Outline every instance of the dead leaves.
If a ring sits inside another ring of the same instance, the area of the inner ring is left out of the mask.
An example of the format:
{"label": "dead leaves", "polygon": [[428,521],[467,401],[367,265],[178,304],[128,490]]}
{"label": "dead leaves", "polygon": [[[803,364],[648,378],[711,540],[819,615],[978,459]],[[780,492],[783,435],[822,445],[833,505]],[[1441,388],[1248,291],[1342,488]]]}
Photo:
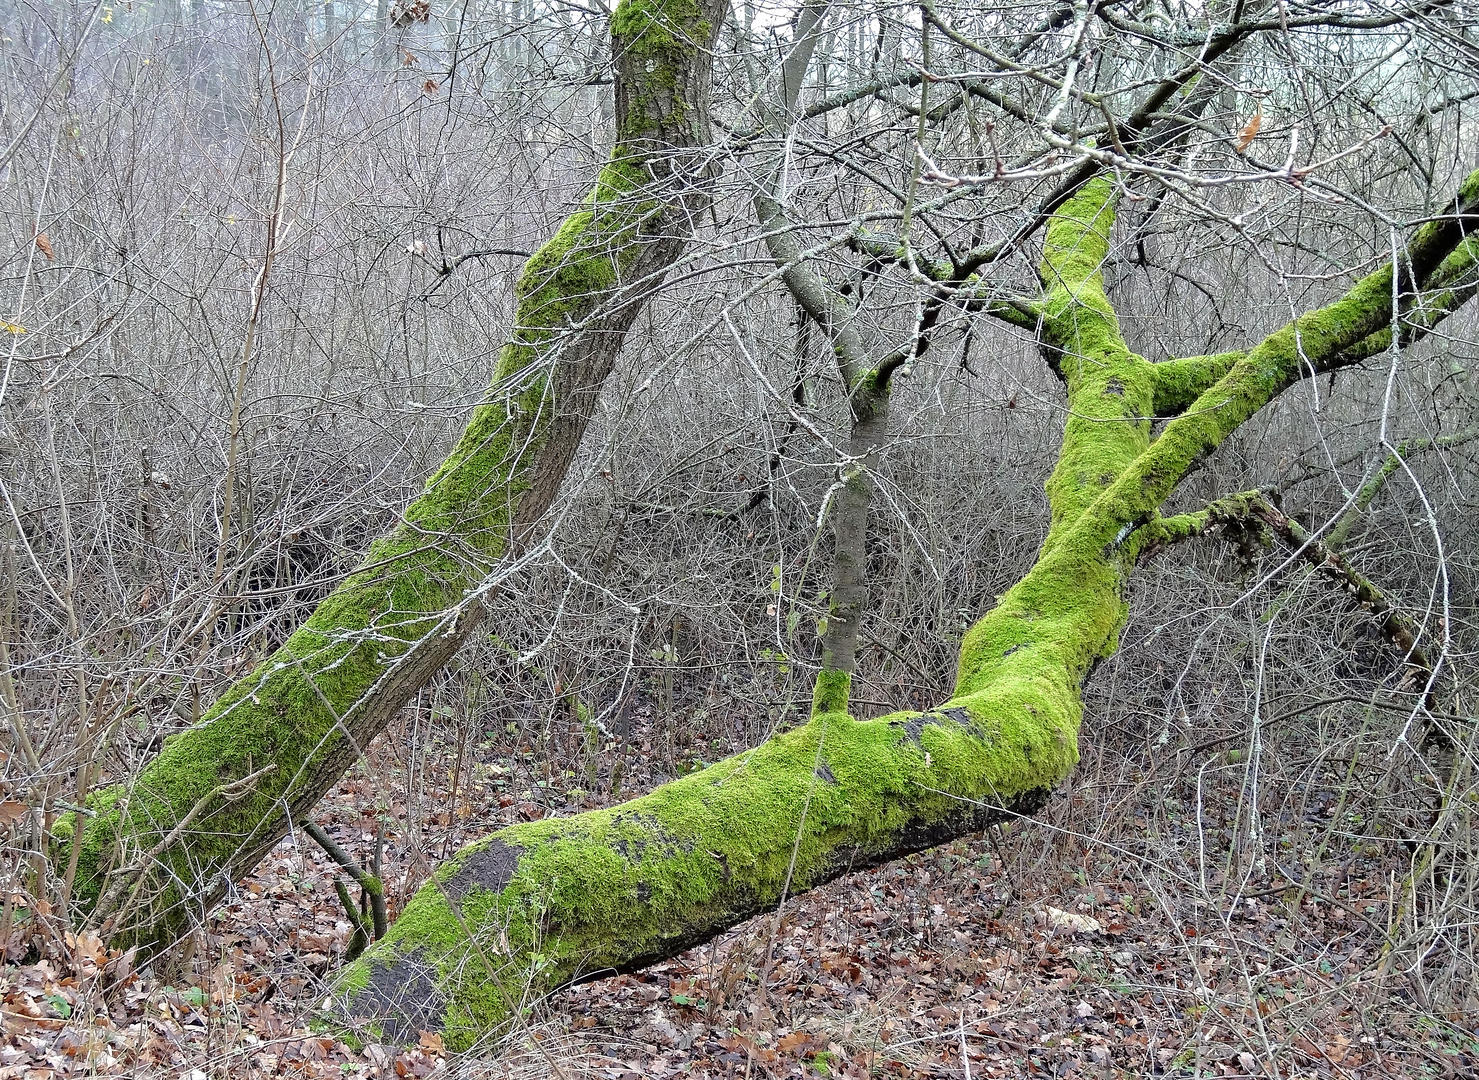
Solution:
{"label": "dead leaves", "polygon": [[398,28],[404,28],[416,22],[427,23],[431,12],[431,6],[429,0],[397,0],[390,10],[389,15],[392,25]]}
{"label": "dead leaves", "polygon": [[1261,101],[1256,106],[1255,113],[1239,132],[1234,142],[1234,151],[1240,155],[1244,154],[1257,135],[1262,125],[1263,119]]}
{"label": "dead leaves", "polygon": [[[1067,1077],[1283,1075],[1329,1080],[1345,1075],[1411,1075],[1418,1062],[1400,1044],[1363,1037],[1360,1016],[1339,994],[1370,960],[1355,944],[1360,921],[1303,893],[1295,882],[1260,881],[1257,899],[1204,920],[1183,894],[1162,907],[1138,870],[1104,870],[1100,877],[1031,881],[1003,866],[988,842],[978,839],[844,879],[790,901],[773,942],[771,917],[739,927],[718,942],[647,971],[578,987],[530,1016],[524,1051],[512,1045],[468,1063],[485,1080],[561,1075],[592,1080],[771,1080]],[[415,1047],[349,1046],[308,1027],[309,1009],[324,993],[315,975],[333,968],[347,935],[329,883],[334,872],[315,845],[283,843],[223,908],[201,953],[216,958],[191,985],[163,985],[86,933],[66,940],[66,959],[7,971],[2,978],[7,1043],[0,1050],[0,1080],[98,1075],[197,1077],[427,1077],[446,1074],[441,1034],[422,1031]],[[355,773],[325,799],[325,828],[362,855],[386,827],[392,902],[411,893],[421,876],[406,868],[407,804]],[[550,790],[503,766],[480,766],[457,790],[474,814],[449,814],[443,827],[460,840],[502,822],[548,815],[559,806]],[[1357,908],[1385,910],[1383,875],[1345,881],[1340,895]],[[1474,1075],[1469,1049],[1430,1044],[1429,1059],[1459,1075]],[[452,802],[449,788],[422,805],[423,825]],[[1281,1059],[1271,1062],[1259,1031],[1279,1042]],[[1388,1029],[1414,1021],[1383,1014]],[[440,832],[421,841],[440,847]]]}
{"label": "dead leaves", "polygon": [[54,250],[47,233],[43,231],[37,233],[34,240],[36,246],[49,261],[54,261],[55,257]]}
{"label": "dead leaves", "polygon": [[17,800],[7,799],[0,802],[0,826],[7,826],[16,823],[30,814],[30,807],[26,804]]}

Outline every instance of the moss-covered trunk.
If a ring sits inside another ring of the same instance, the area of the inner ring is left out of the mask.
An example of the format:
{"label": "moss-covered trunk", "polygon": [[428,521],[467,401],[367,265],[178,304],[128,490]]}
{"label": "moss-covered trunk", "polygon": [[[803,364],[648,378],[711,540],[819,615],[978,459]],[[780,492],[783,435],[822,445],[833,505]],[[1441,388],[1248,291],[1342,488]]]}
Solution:
{"label": "moss-covered trunk", "polygon": [[[604,972],[636,967],[701,941],[794,893],[846,872],[977,830],[1003,814],[1033,812],[1076,762],[1080,684],[1096,658],[1109,648],[1124,609],[1120,594],[1131,557],[1122,549],[1088,552],[1068,543],[1062,534],[1100,488],[1147,441],[1148,422],[1112,426],[1130,434],[1105,448],[1086,418],[1069,424],[1064,459],[1077,461],[1099,453],[1095,468],[1063,470],[1050,489],[1060,521],[1039,565],[966,637],[955,695],[932,712],[897,714],[864,723],[821,707],[807,725],[618,808],[508,828],[460,853],[419,892],[391,933],[343,975],[348,1011],[376,1018],[387,1038],[413,1037],[420,1029],[440,1029],[463,1045],[504,1021],[533,994]],[[1076,416],[1146,414],[1150,406],[1149,364],[1125,354],[1122,386],[1105,378],[1102,366],[1069,364]],[[1089,267],[1087,287],[1102,299],[1094,269],[1105,245],[1109,212],[1103,212],[1099,230],[1063,227],[1051,259]],[[1113,321],[1064,288],[1052,292],[1058,316],[1048,324],[1055,334],[1114,334]],[[1080,242],[1090,249],[1073,263]]]}
{"label": "moss-covered trunk", "polygon": [[[1043,264],[1044,294],[1035,304],[1044,347],[1067,384],[1069,410],[1059,462],[1047,486],[1053,521],[1036,565],[964,637],[953,697],[931,712],[895,714],[864,723],[821,707],[806,725],[617,808],[513,826],[464,849],[420,890],[390,934],[340,976],[341,1007],[377,1026],[383,1039],[414,1038],[419,1030],[443,1030],[452,1045],[465,1045],[498,1028],[534,999],[562,985],[651,963],[709,938],[794,894],[836,876],[974,831],[1005,814],[1031,813],[1076,764],[1082,683],[1096,662],[1114,651],[1125,613],[1124,588],[1139,552],[1187,534],[1197,523],[1158,517],[1157,508],[1197,459],[1303,373],[1336,364],[1392,317],[1392,296],[1404,306],[1463,259],[1471,273],[1477,256],[1462,240],[1479,222],[1478,173],[1448,215],[1420,230],[1409,248],[1411,262],[1394,289],[1390,268],[1370,275],[1334,304],[1276,333],[1248,352],[1155,365],[1127,350],[1098,272],[1107,250],[1117,187],[1106,179],[1094,180],[1052,217]],[[1152,442],[1151,417],[1174,402],[1182,413]]]}
{"label": "moss-covered trunk", "polygon": [[458,649],[484,611],[477,589],[497,561],[526,541],[556,495],[626,331],[684,245],[695,216],[707,203],[710,174],[708,103],[712,45],[724,6],[716,0],[623,0],[611,18],[616,80],[617,144],[584,204],[529,261],[517,283],[515,329],[500,355],[492,391],[451,453],[390,535],[374,544],[364,562],[278,651],[220,698],[197,726],[173,738],[135,780],[98,793],[80,823],[77,897],[108,937],[153,946],[165,944],[208,909],[285,834],[290,819],[305,815],[418,688]]}

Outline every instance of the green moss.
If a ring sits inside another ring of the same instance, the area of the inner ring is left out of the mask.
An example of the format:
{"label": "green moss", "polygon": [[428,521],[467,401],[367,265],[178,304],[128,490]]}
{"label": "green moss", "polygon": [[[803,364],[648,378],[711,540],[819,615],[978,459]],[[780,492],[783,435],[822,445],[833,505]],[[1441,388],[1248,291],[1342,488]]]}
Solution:
{"label": "green moss", "polygon": [[624,47],[649,57],[665,53],[677,52],[685,56],[706,44],[710,29],[696,0],[621,0],[611,17],[611,31]]}
{"label": "green moss", "polygon": [[1181,413],[1214,383],[1223,377],[1246,354],[1240,350],[1216,354],[1170,359],[1153,365],[1155,381],[1153,412],[1156,417],[1169,417]]}
{"label": "green moss", "polygon": [[629,115],[621,121],[619,136],[634,137],[648,132],[653,126],[670,126],[683,123],[691,109],[678,85],[683,73],[691,69],[695,52],[709,47],[713,27],[696,0],[622,0],[611,17],[613,52],[624,75]]}
{"label": "green moss", "polygon": [[1115,313],[1105,294],[1100,269],[1107,257],[1117,191],[1111,178],[1094,178],[1061,208],[1049,226],[1041,270],[1048,289],[1043,305],[1042,336],[1059,354],[1058,365],[1068,387],[1070,415],[1058,461],[1047,488],[1053,517],[1048,549],[1149,442],[1149,422],[1155,379],[1153,366],[1126,348]]}
{"label": "green moss", "polygon": [[825,668],[817,673],[814,688],[812,713],[815,717],[830,713],[847,714],[850,694],[851,674],[844,671]]}
{"label": "green moss", "polygon": [[[560,389],[546,362],[561,339],[600,312],[641,252],[644,227],[668,202],[642,192],[651,183],[653,162],[666,169],[671,158],[649,136],[671,118],[629,107],[620,140],[587,201],[528,262],[517,283],[514,334],[500,353],[492,392],[393,533],[373,544],[362,568],[331,594],[277,652],[215,703],[198,726],[170,739],[127,793],[117,787],[96,794],[82,836],[76,894],[84,908],[98,904],[111,872],[137,863],[151,867],[136,910],[125,911],[115,930],[119,941],[167,940],[211,899],[238,866],[249,865],[281,833],[284,804],[303,813],[379,728],[357,717],[361,701],[414,646],[448,634],[444,619],[483,578],[506,549],[519,505],[560,402]],[[669,81],[707,29],[693,0],[625,0],[614,21],[641,39],[626,44],[644,54],[642,77]],[[271,764],[273,769],[239,791],[232,785]],[[179,829],[157,858],[141,859]]]}
{"label": "green moss", "polygon": [[[350,1000],[377,1012],[383,1004],[367,993],[378,968],[391,978],[408,956],[434,969],[442,1000],[440,1020],[450,1044],[464,1046],[507,1022],[523,1004],[585,972],[626,965],[637,957],[669,951],[707,928],[727,925],[735,913],[774,903],[785,889],[798,892],[836,871],[839,859],[857,858],[891,844],[904,828],[961,813],[962,799],[1000,802],[1040,788],[1065,774],[1074,757],[1067,728],[1042,729],[1013,702],[982,695],[934,715],[900,714],[861,724],[835,712],[620,807],[510,827],[460,853],[415,897],[388,937],[352,966],[340,987]],[[500,889],[473,885],[469,876],[500,853],[517,855]]]}

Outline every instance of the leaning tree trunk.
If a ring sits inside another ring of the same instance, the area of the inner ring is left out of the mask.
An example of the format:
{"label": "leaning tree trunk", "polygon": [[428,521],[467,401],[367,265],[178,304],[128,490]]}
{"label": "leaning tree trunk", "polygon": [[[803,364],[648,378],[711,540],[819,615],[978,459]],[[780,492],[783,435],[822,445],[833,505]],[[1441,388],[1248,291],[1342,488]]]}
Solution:
{"label": "leaning tree trunk", "polygon": [[501,354],[490,397],[474,414],[462,438],[390,535],[374,544],[364,562],[281,648],[216,702],[201,724],[173,738],[135,780],[97,793],[73,842],[80,846],[75,895],[107,937],[154,947],[166,944],[208,909],[284,835],[290,821],[307,813],[419,687],[459,649],[485,608],[479,587],[497,561],[525,541],[556,495],[626,331],[685,245],[696,214],[707,204],[711,166],[708,109],[712,46],[724,7],[718,0],[624,0],[610,20],[616,71],[617,144],[583,205],[527,263],[516,285],[515,332]]}
{"label": "leaning tree trunk", "polygon": [[[1046,346],[1068,386],[1069,414],[1057,466],[1048,484],[1052,526],[1034,567],[965,635],[953,697],[934,710],[860,722],[839,711],[820,711],[799,728],[619,807],[509,827],[462,850],[419,891],[389,935],[340,975],[341,1006],[389,1039],[414,1038],[419,1030],[439,1030],[460,1047],[499,1027],[541,995],[573,982],[643,966],[706,940],[795,893],[846,873],[977,830],[1002,816],[1033,812],[1076,764],[1082,683],[1097,661],[1113,653],[1126,610],[1123,588],[1140,553],[1206,527],[1201,515],[1161,519],[1157,509],[1195,463],[1276,395],[1309,373],[1351,362],[1365,343],[1412,309],[1425,286],[1474,273],[1479,247],[1463,237],[1479,227],[1479,177],[1476,172],[1447,214],[1418,231],[1395,283],[1390,265],[1360,281],[1338,301],[1276,332],[1248,352],[1156,365],[1127,350],[1101,280],[1117,188],[1096,179],[1053,214],[1043,264],[1046,294],[1034,303]],[[1158,411],[1174,417],[1153,442],[1151,420]]]}

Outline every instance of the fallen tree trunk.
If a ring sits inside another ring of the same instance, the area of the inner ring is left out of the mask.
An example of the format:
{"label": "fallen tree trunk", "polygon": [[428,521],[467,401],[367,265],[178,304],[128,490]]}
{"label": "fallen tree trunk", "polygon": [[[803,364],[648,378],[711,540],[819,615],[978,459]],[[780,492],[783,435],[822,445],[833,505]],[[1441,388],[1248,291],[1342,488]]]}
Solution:
{"label": "fallen tree trunk", "polygon": [[[1076,763],[1082,684],[1097,661],[1113,653],[1126,611],[1124,587],[1141,551],[1191,534],[1187,518],[1161,519],[1157,509],[1196,463],[1281,391],[1309,373],[1349,362],[1393,317],[1392,305],[1412,306],[1428,282],[1474,269],[1479,252],[1464,236],[1479,226],[1478,172],[1446,213],[1418,230],[1395,283],[1391,265],[1362,279],[1338,301],[1276,332],[1248,352],[1155,365],[1127,349],[1100,279],[1118,191],[1112,180],[1095,179],[1052,215],[1043,262],[1045,295],[1034,303],[1044,345],[1068,386],[1069,415],[1057,466],[1047,486],[1053,522],[1036,564],[964,637],[953,696],[936,710],[860,722],[822,705],[810,723],[620,807],[509,827],[461,851],[419,891],[389,935],[340,975],[340,1004],[384,1039],[413,1039],[419,1030],[442,1030],[451,1045],[466,1046],[514,1017],[528,1002],[564,985],[649,964],[715,936],[748,916],[857,867],[872,865],[972,832],[1003,816],[1034,812]],[[1152,442],[1151,418],[1172,399],[1181,411]]]}
{"label": "fallen tree trunk", "polygon": [[364,562],[274,654],[222,696],[196,727],[171,738],[137,778],[94,794],[79,828],[58,835],[77,846],[76,899],[107,938],[150,948],[163,947],[207,913],[231,883],[247,871],[312,807],[415,692],[458,650],[485,610],[478,588],[496,564],[527,542],[561,484],[627,330],[681,251],[708,196],[711,51],[723,8],[716,0],[624,0],[611,19],[616,68],[617,144],[581,209],[528,261],[516,286],[515,330],[500,356],[490,397],[475,412],[459,442],[392,533],[373,545]]}

